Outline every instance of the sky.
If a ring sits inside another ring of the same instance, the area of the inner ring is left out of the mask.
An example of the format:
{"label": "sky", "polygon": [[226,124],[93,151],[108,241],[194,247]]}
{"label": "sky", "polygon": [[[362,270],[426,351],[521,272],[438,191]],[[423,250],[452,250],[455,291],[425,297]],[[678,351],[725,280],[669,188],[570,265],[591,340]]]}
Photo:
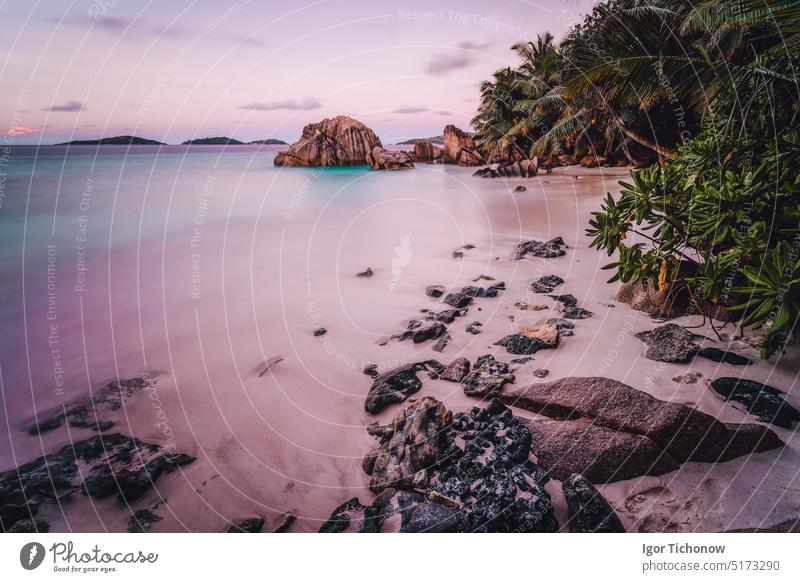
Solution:
{"label": "sky", "polygon": [[272,138],[295,141],[304,125],[339,114],[350,115],[372,127],[385,143],[439,134],[449,122],[466,129],[478,103],[479,83],[495,70],[518,63],[510,45],[550,30],[558,39],[592,7],[592,0],[368,1],[356,0],[173,0],[169,1],[89,0],[62,1],[0,0],[0,129],[9,144],[41,144],[130,134],[175,144],[198,137],[228,136],[245,141]]}

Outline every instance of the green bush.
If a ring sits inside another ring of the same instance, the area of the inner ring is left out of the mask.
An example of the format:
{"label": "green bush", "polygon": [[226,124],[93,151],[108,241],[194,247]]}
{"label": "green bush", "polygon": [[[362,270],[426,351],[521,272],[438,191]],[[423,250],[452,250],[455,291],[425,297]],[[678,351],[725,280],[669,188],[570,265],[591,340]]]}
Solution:
{"label": "green bush", "polygon": [[741,325],[763,329],[761,348],[763,357],[768,357],[789,340],[800,341],[800,330],[796,324],[800,315],[800,147],[797,131],[787,129],[771,139],[726,139],[712,123],[707,123],[703,133],[677,149],[675,159],[632,174],[630,182],[621,182],[622,192],[616,200],[609,194],[603,202],[601,211],[594,213],[586,233],[593,237],[592,246],[618,256],[616,261],[603,268],[617,269],[610,281],[640,281],[660,288],[675,283],[681,262],[692,264],[692,275],[680,277],[687,284],[694,302],[724,303],[729,309],[743,311]]}

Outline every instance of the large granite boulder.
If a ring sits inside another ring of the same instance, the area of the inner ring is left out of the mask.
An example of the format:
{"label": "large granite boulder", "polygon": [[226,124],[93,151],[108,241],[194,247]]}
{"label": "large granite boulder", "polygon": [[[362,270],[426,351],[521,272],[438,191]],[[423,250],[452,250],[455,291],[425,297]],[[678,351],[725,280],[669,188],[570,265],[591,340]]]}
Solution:
{"label": "large granite boulder", "polygon": [[443,153],[442,149],[439,147],[426,141],[420,141],[415,144],[414,149],[414,160],[421,163],[441,160]]}
{"label": "large granite boulder", "polygon": [[599,377],[569,377],[563,379],[502,391],[498,397],[507,404],[561,421],[528,421],[538,462],[555,478],[563,480],[573,473],[580,473],[595,483],[611,482],[643,475],[659,475],[678,468],[683,462],[722,462],[744,455],[773,449],[784,445],[774,432],[758,424],[724,424],[711,416],[681,404],[662,401],[615,380]]}
{"label": "large granite boulder", "polygon": [[696,336],[684,327],[673,323],[669,323],[648,331],[637,333],[636,337],[648,346],[645,354],[646,358],[656,361],[668,363],[687,363],[695,356],[699,349],[698,345],[694,343]]}
{"label": "large granite boulder", "polygon": [[375,146],[368,154],[366,158],[368,165],[374,170],[386,170],[407,169],[415,167],[412,157],[408,152],[402,151],[393,151],[387,150],[380,146]]}
{"label": "large granite boulder", "polygon": [[340,115],[333,118],[327,118],[319,122],[305,126],[300,139],[290,146],[288,150],[280,152],[274,158],[274,166],[299,166],[306,167],[319,166],[323,167],[369,165],[367,159],[375,147],[382,147],[381,141],[371,129],[362,123],[347,116]]}
{"label": "large granite boulder", "polygon": [[471,135],[452,125],[445,126],[443,137],[444,141],[443,158],[445,163],[456,164],[462,166],[479,166],[485,163]]}

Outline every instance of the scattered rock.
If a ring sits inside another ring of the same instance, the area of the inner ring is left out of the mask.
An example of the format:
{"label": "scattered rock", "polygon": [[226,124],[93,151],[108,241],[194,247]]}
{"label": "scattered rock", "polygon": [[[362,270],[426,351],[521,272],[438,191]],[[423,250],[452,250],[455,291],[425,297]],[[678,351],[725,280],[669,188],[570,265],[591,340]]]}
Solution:
{"label": "scattered rock", "polygon": [[74,400],[65,405],[41,414],[41,419],[22,429],[32,435],[40,434],[62,426],[66,421],[71,427],[89,429],[101,432],[106,431],[113,427],[113,422],[106,420],[98,419],[102,414],[119,410],[129,398],[147,388],[154,386],[158,380],[146,374],[145,376],[111,382],[102,389],[94,391],[92,395]]}
{"label": "scattered rock", "polygon": [[367,507],[360,503],[359,498],[355,497],[336,508],[329,519],[322,525],[319,531],[321,533],[341,533],[348,532],[352,533],[364,531],[364,512]]}
{"label": "scattered rock", "polygon": [[732,364],[730,365],[744,366],[752,364],[752,361],[748,358],[730,351],[726,351],[713,347],[707,347],[699,350],[698,355],[705,358],[718,362]]}
{"label": "scattered rock", "polygon": [[470,363],[468,359],[464,357],[460,357],[451,361],[444,369],[444,370],[440,375],[440,379],[455,382],[461,382],[470,370]]}
{"label": "scattered rock", "polygon": [[316,337],[320,337],[326,334],[327,333],[327,329],[323,327],[318,327],[313,330],[313,335]]}
{"label": "scattered rock", "polygon": [[377,364],[369,364],[363,368],[362,372],[367,375],[374,379],[380,375]]}
{"label": "scattered rock", "polygon": [[6,530],[6,533],[48,533],[50,529],[49,523],[43,520],[21,519],[13,524],[11,527]]}
{"label": "scattered rock", "polygon": [[362,123],[347,116],[342,115],[332,118],[327,118],[319,122],[306,125],[299,140],[290,146],[288,150],[280,152],[274,158],[274,166],[320,166],[324,167],[368,165],[367,157],[376,146],[382,147],[380,140],[372,130]]}
{"label": "scattered rock", "polygon": [[130,533],[144,533],[150,531],[154,524],[162,520],[163,518],[149,509],[140,509],[127,518],[127,531]]}
{"label": "scattered rock", "polygon": [[560,335],[564,337],[572,336],[574,333],[573,331],[574,325],[571,321],[563,318],[550,318],[545,321],[545,324],[553,326],[558,330]]}
{"label": "scattered rock", "polygon": [[431,350],[442,353],[449,342],[451,338],[449,334],[445,334],[438,339],[436,343],[432,346]]}
{"label": "scattered rock", "polygon": [[429,325],[420,327],[414,330],[411,335],[411,338],[414,343],[420,343],[429,340],[439,338],[447,332],[446,326],[438,322],[436,322]]}
{"label": "scattered rock", "polygon": [[632,478],[643,475],[658,475],[677,469],[684,461],[719,462],[747,454],[769,450],[784,445],[775,433],[757,424],[725,424],[708,415],[680,404],[661,401],[645,393],[611,379],[599,377],[570,377],[505,391],[498,396],[504,402],[560,421],[528,421],[538,461],[556,479],[563,480],[573,473],[581,473],[595,484]]}
{"label": "scattered rock", "polygon": [[527,356],[527,357],[518,358],[514,359],[511,360],[511,363],[516,364],[523,365],[529,363],[529,362],[534,360],[534,358],[532,357]]}
{"label": "scattered rock", "polygon": [[427,296],[435,298],[441,297],[444,293],[445,287],[441,285],[433,285],[426,287],[425,292]]}
{"label": "scattered rock", "polygon": [[682,384],[696,384],[702,376],[702,374],[698,372],[692,372],[694,373],[689,373],[672,378],[673,381]]}
{"label": "scattered rock", "polygon": [[533,373],[534,377],[539,378],[544,378],[548,376],[550,372],[546,369],[540,368],[533,370]]}
{"label": "scattered rock", "polygon": [[480,275],[471,280],[474,282],[477,282],[481,280],[487,280],[491,281],[496,279],[495,278],[491,276],[485,275]]}
{"label": "scattered rock", "polygon": [[543,341],[537,338],[530,338],[520,334],[511,334],[500,339],[494,344],[504,347],[508,353],[518,355],[528,355],[536,353],[539,349],[545,349],[546,347]]}
{"label": "scattered rock", "polygon": [[513,256],[514,260],[519,260],[529,255],[541,258],[556,258],[565,255],[565,251],[560,248],[565,245],[562,238],[558,237],[546,242],[542,242],[533,240],[519,243],[515,249]]}
{"label": "scattered rock", "polygon": [[437,360],[428,360],[402,366],[388,371],[376,377],[369,391],[365,404],[365,409],[368,413],[376,414],[389,405],[402,402],[422,388],[421,380],[417,377],[417,373],[428,370],[440,374],[444,368]]}
{"label": "scattered rock", "polygon": [[373,269],[372,271],[371,267],[367,267],[365,270],[356,274],[356,277],[372,277],[374,274]]}
{"label": "scattered rock", "polygon": [[669,363],[688,363],[698,351],[698,346],[694,343],[695,335],[681,326],[673,323],[654,328],[652,331],[636,333],[636,337],[647,345],[645,357],[652,360]]}
{"label": "scattered rock", "polygon": [[414,164],[412,156],[409,152],[388,150],[385,149],[378,144],[366,155],[366,160],[371,169],[376,170],[393,170],[414,168]]}
{"label": "scattered rock", "polygon": [[542,342],[544,348],[554,348],[558,346],[560,337],[558,329],[554,326],[545,324],[545,325],[523,328],[519,334],[530,339],[535,339]]}
{"label": "scattered rock", "polygon": [[527,189],[524,185],[520,185],[515,188],[514,189],[515,192],[523,192],[527,191]]}
{"label": "scattered rock", "polygon": [[167,449],[159,445],[147,443],[125,435],[115,433],[95,436],[68,444],[57,451],[0,474],[0,529],[5,529],[21,519],[33,519],[42,504],[56,500],[65,495],[78,491],[96,498],[103,498],[115,493],[119,501],[129,504],[151,489],[159,477],[195,460],[195,458],[184,454],[173,454]]}
{"label": "scattered rock", "polygon": [[226,531],[226,533],[261,533],[262,530],[265,523],[265,518],[260,516],[255,516],[243,520],[230,526]]}
{"label": "scattered rock", "polygon": [[515,379],[514,375],[510,370],[507,364],[498,361],[492,356],[487,354],[479,357],[476,362],[472,371],[461,381],[465,395],[482,398],[490,398],[498,394],[506,383],[513,383]]}
{"label": "scattered rock", "polygon": [[454,293],[450,293],[446,295],[443,302],[457,309],[462,309],[466,307],[472,302],[474,298],[495,297],[500,290],[505,290],[505,282],[499,282],[486,288],[474,286],[468,286],[462,287],[460,291]]}
{"label": "scattered rock", "polygon": [[523,302],[518,302],[514,304],[518,310],[527,311],[538,311],[550,309],[547,305],[541,304],[530,304]]}
{"label": "scattered rock", "polygon": [[741,404],[747,412],[757,417],[760,421],[773,424],[782,428],[792,429],[792,422],[800,422],[800,412],[784,400],[785,392],[752,380],[730,377],[722,377],[711,382],[711,387],[726,401],[735,401]]}
{"label": "scattered rock", "polygon": [[482,332],[483,325],[481,322],[475,321],[468,325],[465,329],[470,334],[476,335]]}
{"label": "scattered rock", "polygon": [[460,293],[450,293],[445,296],[444,301],[447,304],[458,309],[461,309],[466,307],[473,301],[473,297],[459,292]]}
{"label": "scattered rock", "polygon": [[615,511],[597,490],[588,479],[579,474],[571,474],[562,484],[562,489],[567,503],[569,519],[569,530],[574,533],[624,533],[625,529]]}
{"label": "scattered rock", "polygon": [[531,290],[537,293],[550,293],[558,286],[564,283],[563,279],[555,275],[549,275],[540,278],[537,280],[531,283]]}
{"label": "scattered rock", "polygon": [[572,294],[565,294],[561,295],[548,295],[548,296],[563,304],[561,311],[563,318],[568,319],[585,319],[593,316],[593,313],[583,308],[577,307],[577,300]]}

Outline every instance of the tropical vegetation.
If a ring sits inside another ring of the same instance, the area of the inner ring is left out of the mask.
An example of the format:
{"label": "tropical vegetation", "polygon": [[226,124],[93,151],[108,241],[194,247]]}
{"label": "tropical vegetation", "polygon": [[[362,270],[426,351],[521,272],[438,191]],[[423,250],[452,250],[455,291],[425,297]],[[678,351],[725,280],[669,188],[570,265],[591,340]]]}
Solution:
{"label": "tropical vegetation", "polygon": [[761,351],[766,358],[790,341],[800,342],[800,164],[798,55],[800,51],[800,0],[718,0],[695,3],[673,0],[611,0],[600,4],[559,42],[549,35],[512,47],[522,60],[520,66],[499,71],[481,86],[481,103],[473,124],[486,151],[496,154],[519,152],[573,162],[587,153],[607,163],[627,162],[645,169],[634,170],[617,197],[608,195],[587,228],[593,246],[614,256],[612,281],[639,282],[662,289],[682,286],[690,291],[693,303],[718,303],[741,315],[740,325],[762,329]]}

